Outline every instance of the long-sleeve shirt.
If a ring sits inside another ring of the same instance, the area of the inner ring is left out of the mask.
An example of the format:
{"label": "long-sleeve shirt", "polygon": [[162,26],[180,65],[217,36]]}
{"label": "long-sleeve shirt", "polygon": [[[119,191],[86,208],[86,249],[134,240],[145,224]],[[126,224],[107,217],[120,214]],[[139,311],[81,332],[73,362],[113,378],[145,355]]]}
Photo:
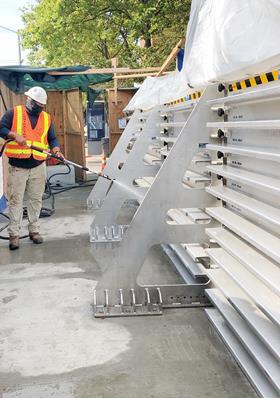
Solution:
{"label": "long-sleeve shirt", "polygon": [[[0,121],[0,137],[6,140],[8,135],[11,130],[13,121],[14,111],[12,108],[5,113]],[[32,155],[30,158],[25,159],[13,158],[9,158],[9,164],[16,167],[23,168],[27,168],[27,169],[36,167],[42,163],[42,161],[34,159]],[[51,121],[51,124],[47,134],[47,138],[48,144],[51,149],[55,147],[59,147],[58,139],[57,140],[53,123]],[[30,114],[27,109],[28,116],[30,120],[32,128],[34,129],[38,121],[39,115]]]}

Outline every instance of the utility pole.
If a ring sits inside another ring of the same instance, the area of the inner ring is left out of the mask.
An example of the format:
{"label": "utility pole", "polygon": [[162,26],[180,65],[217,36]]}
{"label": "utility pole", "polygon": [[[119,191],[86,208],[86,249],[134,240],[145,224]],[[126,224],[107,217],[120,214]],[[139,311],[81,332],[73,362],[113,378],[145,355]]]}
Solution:
{"label": "utility pole", "polygon": [[12,29],[5,27],[1,25],[0,24],[0,29],[3,29],[16,34],[17,35],[18,45],[18,55],[19,63],[21,66],[23,59],[22,61],[21,45],[21,41],[20,34],[16,31]]}

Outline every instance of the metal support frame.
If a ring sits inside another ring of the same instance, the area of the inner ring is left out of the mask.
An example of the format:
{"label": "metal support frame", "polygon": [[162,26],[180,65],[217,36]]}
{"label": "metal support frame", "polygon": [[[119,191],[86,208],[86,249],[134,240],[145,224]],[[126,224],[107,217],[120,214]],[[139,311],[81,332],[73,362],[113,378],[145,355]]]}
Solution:
{"label": "metal support frame", "polygon": [[[214,199],[202,188],[185,188],[183,181],[186,170],[194,168],[192,160],[197,154],[205,152],[205,144],[209,139],[205,123],[213,118],[207,102],[216,92],[216,87],[211,86],[204,93],[200,100],[196,105],[187,121],[181,130],[179,135],[157,175],[153,183],[146,193],[130,224],[124,234],[122,241],[115,247],[106,251],[108,257],[104,260],[104,250],[102,250],[103,263],[106,260],[107,266],[94,294],[94,310],[95,316],[110,316],[159,314],[166,307],[185,307],[201,305],[205,306],[208,302],[204,294],[204,290],[207,284],[183,285],[164,285],[140,286],[137,282],[137,277],[149,250],[153,245],[168,243],[201,243],[207,241],[205,230],[205,224],[190,222],[186,225],[175,225],[167,223],[167,213],[170,209],[185,208],[198,208],[203,209],[214,204]],[[95,256],[98,260],[98,244],[93,244]],[[140,311],[135,310],[136,303]],[[149,293],[150,300],[149,302],[147,293]],[[105,302],[103,299],[105,291]],[[211,226],[211,222],[207,226]]]}
{"label": "metal support frame", "polygon": [[[135,180],[141,176],[147,176],[151,177],[155,176],[161,166],[157,164],[150,165],[145,163],[144,157],[150,145],[155,144],[154,134],[155,118],[159,120],[158,112],[150,112],[144,125],[127,157],[122,166],[121,170],[110,175],[116,180],[109,186],[107,194],[104,198],[101,208],[96,213],[90,231],[90,242],[109,242],[121,240],[124,233],[127,227],[126,225],[120,225],[116,223],[116,219],[122,206],[128,202],[133,201],[140,202],[145,193],[146,188],[136,186]],[[103,171],[107,174],[107,169]]]}
{"label": "metal support frame", "polygon": [[147,164],[144,158],[148,155],[149,149],[153,146],[157,149],[159,145],[165,148],[172,146],[185,123],[187,118],[195,104],[192,100],[190,104],[185,104],[184,112],[174,113],[170,113],[164,109],[157,107],[150,112],[142,131],[132,148],[121,170],[117,175],[113,184],[109,186],[107,195],[104,199],[100,210],[96,213],[91,227],[90,238],[91,242],[113,242],[120,241],[128,226],[126,225],[118,225],[117,218],[121,208],[131,201],[140,205],[148,188],[146,187],[137,186],[136,180],[145,177],[155,177],[163,162],[164,155],[153,164]]}
{"label": "metal support frame", "polygon": [[[129,155],[127,148],[129,144],[133,139],[137,140],[137,139],[140,134],[140,129],[144,129],[143,128],[145,124],[139,120],[144,116],[145,118],[149,112],[143,112],[137,109],[133,114],[120,138],[114,150],[111,155],[107,160],[107,164],[103,172],[113,179],[117,179],[122,170],[118,167],[120,163],[124,163]],[[89,209],[98,209],[101,207],[105,197],[110,187],[111,182],[103,178],[99,178],[93,189],[90,194],[87,200],[87,205]]]}

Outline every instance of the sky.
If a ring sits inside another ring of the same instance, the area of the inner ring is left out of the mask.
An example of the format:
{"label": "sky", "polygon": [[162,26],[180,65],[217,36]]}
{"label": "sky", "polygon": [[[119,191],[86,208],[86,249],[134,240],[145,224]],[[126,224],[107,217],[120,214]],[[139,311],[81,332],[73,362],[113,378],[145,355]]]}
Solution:
{"label": "sky", "polygon": [[[30,4],[34,4],[37,0],[0,0],[0,26],[2,26],[16,31],[24,26],[20,17],[21,13],[20,9],[24,6]],[[9,32],[5,30],[0,27],[0,65],[14,65],[19,63],[18,48],[18,41],[16,33]],[[22,63],[27,63],[26,56],[27,58],[27,53],[23,51],[23,56],[24,62]]]}

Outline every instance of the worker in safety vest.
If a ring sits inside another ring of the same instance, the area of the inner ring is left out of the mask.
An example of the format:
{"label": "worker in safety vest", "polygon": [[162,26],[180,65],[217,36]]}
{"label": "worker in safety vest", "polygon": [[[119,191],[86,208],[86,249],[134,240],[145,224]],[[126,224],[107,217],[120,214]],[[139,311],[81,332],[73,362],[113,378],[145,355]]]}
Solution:
{"label": "worker in safety vest", "polygon": [[45,189],[46,173],[46,166],[45,161],[47,156],[37,151],[30,149],[27,145],[33,145],[47,151],[49,146],[55,154],[62,157],[53,124],[49,114],[43,110],[47,102],[47,93],[42,87],[33,87],[24,94],[27,96],[26,105],[16,106],[4,114],[0,122],[0,137],[13,140],[6,145],[5,152],[9,159],[8,184],[8,190],[9,214],[10,220],[8,229],[9,237],[9,246],[10,250],[15,250],[19,248],[19,236],[23,207],[23,199],[25,193],[28,200],[27,210],[29,223],[28,227],[30,239],[36,244],[41,244],[43,241],[40,231],[39,218],[42,205],[42,197]]}

